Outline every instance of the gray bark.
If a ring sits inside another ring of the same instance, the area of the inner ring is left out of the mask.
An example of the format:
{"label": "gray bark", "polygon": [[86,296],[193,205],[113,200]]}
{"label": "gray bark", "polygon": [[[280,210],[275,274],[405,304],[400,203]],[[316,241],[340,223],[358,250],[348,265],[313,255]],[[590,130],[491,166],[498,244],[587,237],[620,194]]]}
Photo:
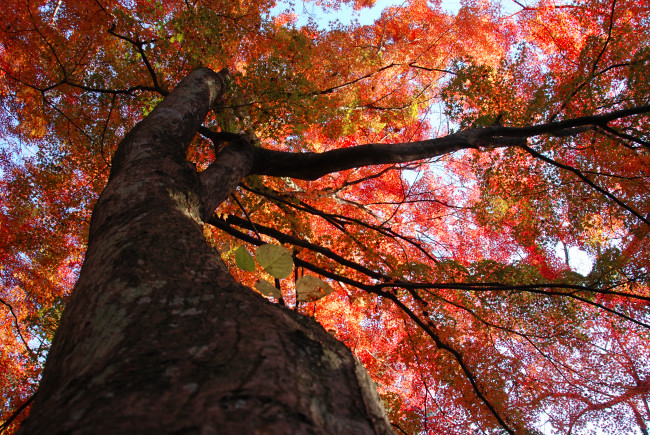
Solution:
{"label": "gray bark", "polygon": [[209,434],[384,434],[392,432],[371,380],[347,348],[312,320],[272,303],[234,281],[217,253],[204,241],[202,221],[254,166],[248,152],[225,152],[202,178],[185,159],[185,151],[212,104],[223,95],[224,81],[218,74],[204,68],[193,72],[144,120],[129,132],[117,150],[109,180],[94,209],[85,261],[49,353],[41,384],[30,414],[19,434],[139,434],[158,433]]}

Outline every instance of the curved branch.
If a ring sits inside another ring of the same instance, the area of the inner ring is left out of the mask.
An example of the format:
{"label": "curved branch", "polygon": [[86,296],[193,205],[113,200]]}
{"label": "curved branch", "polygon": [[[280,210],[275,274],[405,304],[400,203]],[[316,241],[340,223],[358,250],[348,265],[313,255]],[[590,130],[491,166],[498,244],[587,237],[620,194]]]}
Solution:
{"label": "curved branch", "polygon": [[359,82],[383,71],[399,65],[392,63],[378,68],[377,70],[356,78],[344,83],[330,87],[325,89],[304,94],[302,95],[324,95],[332,93],[337,90],[347,87]]}
{"label": "curved branch", "polygon": [[[382,290],[378,287],[371,285],[366,285],[314,265],[306,261],[294,256],[294,262],[296,266],[305,268],[328,278],[349,284],[390,300],[413,321],[428,335],[432,338],[437,347],[450,353],[459,365],[477,397],[485,405],[501,426],[510,434],[514,434],[503,418],[481,390],[474,374],[467,364],[461,352],[453,348],[444,342],[439,335],[434,332],[433,325],[427,325],[408,307],[394,295],[388,292]],[[227,223],[220,219],[211,219],[212,223],[226,232],[244,241],[257,245],[264,244],[264,241],[255,238],[233,228]]]}
{"label": "curved branch", "polygon": [[402,163],[431,158],[465,149],[490,148],[517,146],[525,147],[527,138],[547,134],[559,136],[572,136],[621,118],[650,112],[650,104],[606,113],[525,127],[508,127],[494,126],[470,129],[446,136],[427,140],[392,144],[368,144],[318,153],[309,152],[305,153],[282,152],[256,147],[254,151],[255,157],[252,173],[262,175],[283,176],[307,180],[314,180],[330,173],[364,166],[384,164]]}
{"label": "curved branch", "polygon": [[134,40],[123,35],[121,35],[115,32],[116,25],[112,24],[110,28],[108,29],[108,33],[120,39],[129,43],[135,47],[140,55],[151,77],[153,82],[153,86],[156,91],[165,96],[170,93],[162,87],[159,83],[157,74],[156,73],[148,59],[144,50],[144,44],[151,42],[156,42],[154,41],[144,41]]}
{"label": "curved branch", "polygon": [[[287,243],[309,249],[365,275],[369,277],[383,282],[375,284],[368,284],[335,274],[319,267],[318,270],[306,268],[327,277],[375,294],[388,293],[383,289],[402,288],[409,290],[422,289],[452,289],[464,291],[519,291],[546,296],[554,296],[567,297],[595,307],[642,327],[650,329],[650,325],[598,303],[577,295],[578,292],[588,292],[596,294],[604,294],[650,301],[650,297],[605,289],[598,289],[577,285],[557,283],[532,284],[528,285],[509,285],[498,283],[414,283],[401,280],[397,280],[380,272],[373,271],[361,265],[340,256],[328,249],[283,233],[271,228],[256,224],[255,229],[260,233],[272,237],[282,243]],[[251,223],[235,216],[228,216],[227,220],[212,216],[208,223],[244,241],[255,244],[263,244],[262,240],[247,235],[233,228],[232,225],[253,230]],[[295,258],[296,265],[303,260]],[[557,291],[561,289],[569,291]]]}
{"label": "curved branch", "polygon": [[253,225],[251,222],[233,215],[228,215],[227,219],[214,217],[206,222],[219,228],[224,229],[224,225],[234,225],[272,237],[282,243],[288,243],[293,245],[302,247],[321,254],[339,263],[374,279],[381,280],[390,280],[391,278],[379,272],[374,271],[368,268],[339,255],[327,248],[306,241],[283,233],[275,229],[259,224]]}
{"label": "curved branch", "polygon": [[37,360],[37,357],[29,346],[21,331],[18,317],[17,316],[14,311],[13,306],[4,300],[0,298],[0,302],[8,308],[14,320],[15,326],[19,337],[23,343],[26,349],[35,361]]}
{"label": "curved branch", "polygon": [[592,181],[580,171],[574,167],[563,164],[540,153],[525,145],[521,145],[520,147],[531,155],[559,168],[566,170],[573,173],[585,183],[629,212],[646,224],[650,226],[650,221],[639,212],[626,204],[615,196]]}
{"label": "curved branch", "polygon": [[613,128],[606,125],[603,125],[598,127],[610,134],[615,136],[632,142],[640,145],[647,148],[650,148],[650,142],[644,140],[626,133],[621,132]]}
{"label": "curved branch", "polygon": [[646,324],[596,302],[590,300],[576,294],[583,292],[629,298],[650,302],[650,296],[637,295],[631,293],[614,291],[609,289],[601,289],[572,284],[556,283],[529,284],[525,285],[494,283],[437,283],[407,282],[370,269],[360,264],[340,256],[329,249],[283,233],[275,229],[251,222],[230,214],[227,218],[213,217],[206,222],[225,231],[234,236],[250,243],[264,243],[259,239],[252,239],[232,227],[233,225],[272,237],[280,242],[302,247],[318,253],[338,263],[363,274],[370,278],[383,282],[375,284],[368,284],[349,279],[345,281],[338,275],[332,278],[352,285],[363,290],[374,293],[378,291],[382,292],[392,288],[403,288],[410,291],[418,289],[450,289],[473,292],[486,291],[494,292],[511,291],[518,291],[547,296],[557,296],[570,298],[603,310],[643,327],[650,329],[650,325]]}
{"label": "curved branch", "polygon": [[[330,173],[364,166],[384,164],[401,163],[430,158],[468,148],[478,148],[478,144],[468,133],[463,132],[440,138],[406,143],[390,144],[368,144],[342,149],[337,149],[320,153],[298,153],[284,152],[257,148],[252,173],[275,176],[286,176],[306,180],[314,180]],[[470,130],[474,132],[479,130]]]}
{"label": "curved branch", "polygon": [[316,208],[300,200],[297,204],[283,197],[277,192],[271,193],[256,189],[241,183],[240,185],[243,189],[255,194],[262,196],[272,201],[277,201],[282,203],[299,211],[304,211],[322,218],[335,228],[342,232],[346,233],[345,226],[351,224],[359,226],[378,233],[384,236],[401,240],[413,246],[430,260],[435,263],[439,263],[441,261],[431,254],[418,242],[387,227],[380,227],[355,218],[343,215],[332,214]]}

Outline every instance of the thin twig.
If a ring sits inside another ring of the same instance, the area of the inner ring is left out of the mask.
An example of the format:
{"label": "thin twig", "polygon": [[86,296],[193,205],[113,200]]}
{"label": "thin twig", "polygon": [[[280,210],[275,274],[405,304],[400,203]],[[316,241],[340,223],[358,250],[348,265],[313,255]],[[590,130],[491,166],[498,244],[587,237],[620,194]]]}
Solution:
{"label": "thin twig", "polygon": [[13,317],[16,329],[19,337],[23,343],[25,347],[34,360],[37,361],[38,357],[32,350],[29,346],[27,342],[22,334],[20,327],[19,320],[14,310],[12,305],[4,300],[5,299],[0,298],[0,303],[4,304],[10,311]]}

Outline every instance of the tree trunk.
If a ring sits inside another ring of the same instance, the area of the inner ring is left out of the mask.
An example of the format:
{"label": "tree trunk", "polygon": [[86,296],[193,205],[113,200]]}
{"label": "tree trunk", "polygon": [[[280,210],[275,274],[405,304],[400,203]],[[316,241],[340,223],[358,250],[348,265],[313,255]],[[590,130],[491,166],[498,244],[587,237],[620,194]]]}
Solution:
{"label": "tree trunk", "polygon": [[225,198],[254,164],[247,154],[224,153],[227,163],[212,166],[210,180],[221,179],[221,184],[209,183],[210,192],[184,154],[211,105],[223,94],[223,77],[205,68],[191,73],[152,113],[129,132],[116,151],[108,184],[93,211],[86,259],[53,342],[33,408],[20,433],[129,434],[168,433],[281,434],[304,433],[355,434],[392,432],[371,380],[347,348],[312,320],[268,301],[234,281],[216,251],[207,245],[201,229],[206,199]]}

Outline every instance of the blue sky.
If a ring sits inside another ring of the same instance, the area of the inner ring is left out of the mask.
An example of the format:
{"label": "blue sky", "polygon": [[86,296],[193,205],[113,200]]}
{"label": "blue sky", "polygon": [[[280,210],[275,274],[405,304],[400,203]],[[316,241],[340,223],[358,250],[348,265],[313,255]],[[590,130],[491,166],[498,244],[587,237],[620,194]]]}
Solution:
{"label": "blue sky", "polygon": [[[404,1],[396,0],[376,0],[375,5],[371,8],[366,8],[361,11],[354,11],[351,5],[342,5],[339,10],[326,9],[316,5],[312,2],[308,2],[297,0],[280,0],[275,8],[273,9],[272,14],[278,14],[288,9],[292,10],[299,17],[298,26],[306,24],[310,17],[316,21],[322,28],[326,28],[329,22],[337,20],[343,24],[350,23],[354,18],[362,24],[369,24],[376,20],[381,14],[382,10],[388,6],[401,4]],[[460,7],[460,0],[442,0],[442,9],[452,12],[457,12]]]}

